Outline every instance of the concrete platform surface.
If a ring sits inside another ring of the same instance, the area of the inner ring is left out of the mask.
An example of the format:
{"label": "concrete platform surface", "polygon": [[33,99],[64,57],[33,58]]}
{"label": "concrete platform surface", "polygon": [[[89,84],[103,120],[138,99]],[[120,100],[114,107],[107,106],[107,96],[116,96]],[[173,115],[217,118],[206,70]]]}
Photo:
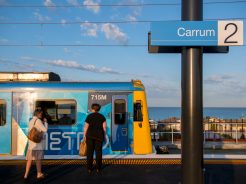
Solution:
{"label": "concrete platform surface", "polygon": [[[140,159],[146,164],[137,164],[131,161],[122,163],[112,162],[106,162],[104,159],[104,166],[101,174],[98,174],[94,171],[92,175],[88,175],[86,168],[86,164],[85,160],[46,160],[43,164],[43,171],[48,174],[47,178],[41,181],[36,180],[36,169],[35,165],[32,166],[28,182],[24,181],[23,177],[25,169],[25,160],[12,160],[11,163],[8,161],[1,161],[0,166],[0,184],[42,183],[61,184],[65,183],[72,184],[80,183],[85,184],[116,184],[179,184],[181,181],[181,166],[178,162],[159,164],[149,163],[144,159]],[[245,183],[246,163],[242,160],[235,162],[231,160],[227,162],[221,162],[214,160],[210,163],[205,163],[205,184],[240,184]]]}

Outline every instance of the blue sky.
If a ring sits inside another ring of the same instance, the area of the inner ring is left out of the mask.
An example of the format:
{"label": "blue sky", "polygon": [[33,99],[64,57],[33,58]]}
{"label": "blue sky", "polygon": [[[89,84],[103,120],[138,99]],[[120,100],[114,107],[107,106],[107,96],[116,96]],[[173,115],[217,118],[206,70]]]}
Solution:
{"label": "blue sky", "polygon": [[[64,81],[129,81],[133,79],[141,79],[146,87],[148,106],[180,106],[181,102],[181,54],[149,54],[145,46],[132,47],[128,45],[147,45],[147,34],[150,29],[150,23],[112,23],[117,21],[162,20],[180,20],[181,14],[181,6],[177,5],[117,7],[99,6],[102,4],[128,4],[153,3],[180,4],[181,0],[83,0],[0,0],[0,6],[7,6],[18,5],[25,6],[36,5],[36,7],[16,7],[0,8],[0,22],[9,22],[13,24],[0,24],[0,44],[47,45],[57,44],[62,45],[86,45],[90,44],[101,45],[124,45],[112,47],[75,47],[70,46],[48,47],[44,46],[36,47],[29,46],[21,47],[0,46],[0,71],[52,71],[58,73]],[[204,95],[204,106],[213,107],[246,107],[246,46],[233,46],[228,54],[204,54],[203,61]],[[237,3],[233,0],[204,0],[204,2],[235,2],[233,3],[217,3],[204,5],[204,19],[226,19],[243,18],[245,25],[246,15],[246,2]],[[37,23],[39,24],[15,24],[17,22]],[[246,44],[245,34],[246,26],[244,25],[244,44]],[[56,7],[63,4],[68,7]],[[43,23],[59,23],[57,24],[41,24]],[[80,3],[84,7],[77,7]],[[90,4],[98,6],[86,6]],[[105,22],[99,24],[94,22]],[[71,24],[68,22],[76,22]]]}

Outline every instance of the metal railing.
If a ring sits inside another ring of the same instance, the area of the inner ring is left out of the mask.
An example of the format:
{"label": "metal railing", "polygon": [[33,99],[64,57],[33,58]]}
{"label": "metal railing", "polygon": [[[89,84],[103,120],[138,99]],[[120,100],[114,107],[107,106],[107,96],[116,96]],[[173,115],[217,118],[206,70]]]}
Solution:
{"label": "metal railing", "polygon": [[[246,143],[246,122],[244,123],[239,122],[227,123],[222,123],[208,122],[203,124],[204,129],[203,131],[204,143],[209,142],[213,142],[234,143],[238,144],[239,142],[242,143]],[[176,142],[180,142],[181,140],[181,127],[180,123],[150,123],[151,131],[152,141],[167,141],[172,143],[173,144]]]}

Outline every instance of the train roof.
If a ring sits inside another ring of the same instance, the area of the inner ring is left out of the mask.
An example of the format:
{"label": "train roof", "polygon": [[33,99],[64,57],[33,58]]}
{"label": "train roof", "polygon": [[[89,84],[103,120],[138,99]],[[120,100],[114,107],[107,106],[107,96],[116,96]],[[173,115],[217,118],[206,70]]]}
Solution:
{"label": "train roof", "polygon": [[0,82],[8,82],[13,81],[18,82],[22,81],[20,82],[42,81],[61,81],[61,79],[59,75],[53,72],[0,72]]}
{"label": "train roof", "polygon": [[64,90],[77,90],[98,91],[143,91],[144,87],[140,80],[133,80],[130,82],[0,82],[0,91],[29,91],[50,90],[59,90],[57,91]]}

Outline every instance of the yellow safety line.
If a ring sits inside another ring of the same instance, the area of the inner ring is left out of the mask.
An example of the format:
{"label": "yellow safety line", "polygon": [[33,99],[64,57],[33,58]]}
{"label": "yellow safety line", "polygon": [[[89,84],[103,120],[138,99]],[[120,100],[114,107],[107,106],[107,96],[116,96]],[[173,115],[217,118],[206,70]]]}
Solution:
{"label": "yellow safety line", "polygon": [[[181,159],[103,159],[103,164],[116,165],[180,165],[181,163]],[[44,160],[41,162],[45,165],[83,165],[87,164],[85,159],[81,160]],[[220,159],[215,160],[209,159],[207,159],[203,161],[206,164],[221,164],[240,165],[246,165],[246,160],[235,160],[237,159],[231,160],[218,160]],[[0,160],[0,165],[16,165],[25,164],[26,160]]]}

